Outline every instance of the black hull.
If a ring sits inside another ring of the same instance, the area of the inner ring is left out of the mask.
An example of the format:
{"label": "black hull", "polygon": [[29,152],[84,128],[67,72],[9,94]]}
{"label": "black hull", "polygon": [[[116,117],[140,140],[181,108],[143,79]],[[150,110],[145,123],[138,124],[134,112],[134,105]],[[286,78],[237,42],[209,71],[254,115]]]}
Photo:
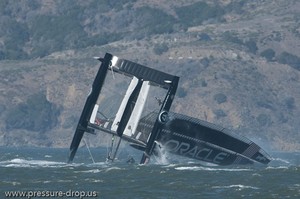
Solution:
{"label": "black hull", "polygon": [[[169,121],[163,125],[163,129],[157,138],[157,142],[161,145],[164,150],[170,153],[191,158],[194,159],[219,165],[246,164],[251,164],[255,162],[259,162],[263,164],[268,164],[270,161],[270,157],[257,145],[255,143],[244,137],[236,135],[225,129],[201,120],[176,113],[169,113]],[[141,126],[145,127],[147,123],[151,123],[152,117],[148,116],[141,120]]]}

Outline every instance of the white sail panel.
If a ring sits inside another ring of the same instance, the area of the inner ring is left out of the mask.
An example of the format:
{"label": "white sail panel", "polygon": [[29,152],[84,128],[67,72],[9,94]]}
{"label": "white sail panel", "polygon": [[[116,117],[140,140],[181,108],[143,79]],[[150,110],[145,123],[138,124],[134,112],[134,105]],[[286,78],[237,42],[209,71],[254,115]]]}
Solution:
{"label": "white sail panel", "polygon": [[139,80],[135,77],[133,77],[124,97],[119,108],[115,118],[112,125],[111,130],[116,132],[121,119],[125,109],[126,105],[128,102],[129,98],[137,85]]}
{"label": "white sail panel", "polygon": [[134,134],[138,125],[138,123],[140,119],[146,102],[149,91],[150,86],[149,81],[144,81],[142,85],[142,87],[140,93],[138,97],[134,108],[130,118],[125,129],[123,133],[123,135],[126,135],[130,137]]}
{"label": "white sail panel", "polygon": [[99,106],[100,105],[96,104],[95,105],[93,109],[93,111],[90,118],[90,123],[93,124],[95,123],[96,118]]}

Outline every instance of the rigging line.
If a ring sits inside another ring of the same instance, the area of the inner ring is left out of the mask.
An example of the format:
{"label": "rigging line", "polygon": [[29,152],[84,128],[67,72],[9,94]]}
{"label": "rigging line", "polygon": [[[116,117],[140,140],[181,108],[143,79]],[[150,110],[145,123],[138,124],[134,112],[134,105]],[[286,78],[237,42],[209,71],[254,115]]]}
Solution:
{"label": "rigging line", "polygon": [[87,147],[88,151],[93,162],[95,165],[95,162],[89,147],[85,139],[86,138],[83,138],[84,142]]}
{"label": "rigging line", "polygon": [[108,141],[106,146],[107,152],[107,156],[106,160],[108,160],[109,154],[109,143]]}
{"label": "rigging line", "polygon": [[118,151],[121,141],[121,139],[122,141],[121,136],[118,141],[118,143],[115,151],[113,156],[112,161],[116,158],[116,155]]}
{"label": "rigging line", "polygon": [[107,160],[111,160],[111,155],[113,151],[114,141],[114,135],[112,135],[112,137],[110,151],[107,151]]}
{"label": "rigging line", "polygon": [[98,113],[104,117],[106,119],[111,119],[107,117],[106,118],[105,114],[100,111],[97,111],[97,113]]}
{"label": "rigging line", "polygon": [[112,64],[111,67],[110,67],[113,79],[115,79],[113,68]]}

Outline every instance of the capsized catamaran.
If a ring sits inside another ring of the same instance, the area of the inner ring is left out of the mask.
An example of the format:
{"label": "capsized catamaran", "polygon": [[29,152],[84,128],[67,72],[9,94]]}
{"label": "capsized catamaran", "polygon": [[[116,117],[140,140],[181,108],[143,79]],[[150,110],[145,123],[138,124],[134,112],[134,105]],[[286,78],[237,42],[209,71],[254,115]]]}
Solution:
{"label": "capsized catamaran", "polygon": [[90,133],[94,134],[99,131],[112,135],[111,144],[111,149],[107,156],[107,160],[114,160],[122,140],[129,142],[130,146],[143,151],[143,153],[140,163],[145,164],[149,162],[151,156],[160,154],[157,150],[163,149],[166,152],[218,165],[245,164],[250,164],[257,162],[264,164],[268,164],[271,159],[269,155],[255,143],[244,137],[236,135],[228,130],[210,123],[201,120],[177,113],[169,112],[176,93],[179,77],[150,68],[118,57],[108,53],[103,58],[96,58],[102,62],[98,71],[87,99],[77,126],[70,148],[69,162],[72,162],[80,143],[84,133]]}

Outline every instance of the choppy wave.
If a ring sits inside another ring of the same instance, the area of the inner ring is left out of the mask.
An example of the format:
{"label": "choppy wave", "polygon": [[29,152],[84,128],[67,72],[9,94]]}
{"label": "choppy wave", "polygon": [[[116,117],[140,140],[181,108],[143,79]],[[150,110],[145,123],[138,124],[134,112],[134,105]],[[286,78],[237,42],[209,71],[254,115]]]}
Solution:
{"label": "choppy wave", "polygon": [[291,164],[291,162],[285,159],[279,158],[273,158],[272,160],[273,164],[275,162],[287,164]]}
{"label": "choppy wave", "polygon": [[0,162],[0,167],[63,167],[67,165],[65,162],[48,161],[44,160],[28,160],[20,158],[15,158],[13,159]]}
{"label": "choppy wave", "polygon": [[101,169],[91,169],[90,170],[78,171],[73,172],[75,173],[99,173],[104,171]]}
{"label": "choppy wave", "polygon": [[14,186],[20,185],[22,183],[15,181],[1,181],[1,183],[6,184],[8,184]]}
{"label": "choppy wave", "polygon": [[221,186],[214,186],[211,188],[218,189],[229,189],[231,188],[240,190],[247,189],[256,189],[254,190],[260,189],[260,188],[252,186],[248,186],[239,184],[235,185]]}
{"label": "choppy wave", "polygon": [[289,169],[290,166],[269,166],[265,169],[268,170],[282,169]]}
{"label": "choppy wave", "polygon": [[219,168],[221,167],[215,168],[211,167],[195,166],[179,166],[181,167],[176,167],[175,170],[183,170],[200,171],[227,171],[231,172],[238,171],[250,171],[253,169],[241,168]]}
{"label": "choppy wave", "polygon": [[[161,161],[155,162],[154,157],[149,165],[129,164],[126,163],[127,153],[125,158],[121,158],[113,162],[105,162],[106,150],[98,149],[94,149],[96,154],[95,159],[96,163],[92,163],[88,153],[82,153],[77,156],[75,162],[80,162],[69,164],[65,162],[68,150],[53,149],[49,149],[42,151],[39,149],[9,150],[5,149],[1,155],[0,160],[0,191],[13,190],[60,190],[65,191],[78,189],[81,190],[94,190],[99,192],[101,198],[149,198],[149,193],[151,193],[151,198],[222,198],[238,198],[242,197],[249,198],[268,198],[273,196],[273,198],[299,198],[300,194],[299,190],[300,186],[298,177],[300,169],[299,164],[299,154],[289,153],[279,154],[272,157],[276,157],[268,166],[260,165],[225,167],[204,165],[198,162],[185,159],[177,159],[169,162]],[[115,189],[120,186],[123,189]]]}

